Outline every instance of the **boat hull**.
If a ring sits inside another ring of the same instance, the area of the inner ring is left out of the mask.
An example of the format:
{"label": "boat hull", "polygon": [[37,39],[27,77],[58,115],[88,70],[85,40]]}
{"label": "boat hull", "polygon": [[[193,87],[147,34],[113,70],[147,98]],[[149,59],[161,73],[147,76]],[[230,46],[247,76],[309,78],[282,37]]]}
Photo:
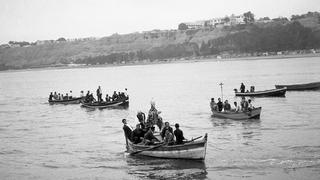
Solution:
{"label": "boat hull", "polygon": [[276,85],[274,86],[278,89],[286,87],[288,91],[296,91],[311,90],[316,90],[320,89],[320,82],[314,82],[312,83],[301,84],[289,85]]}
{"label": "boat hull", "polygon": [[81,104],[82,107],[91,108],[97,108],[101,109],[111,107],[123,106],[128,105],[129,101],[129,100],[127,97],[126,99],[118,101],[110,102],[96,103],[98,102],[92,103],[87,103],[81,102],[82,106]]}
{"label": "boat hull", "polygon": [[243,96],[260,97],[285,97],[285,95],[287,88],[283,88],[279,89],[275,89],[262,91],[250,92],[240,93],[242,92],[235,92],[235,95],[238,96]]}
{"label": "boat hull", "polygon": [[213,116],[215,117],[228,119],[237,120],[257,119],[260,119],[261,109],[263,108],[259,107],[252,110],[253,111],[243,112],[225,112],[211,111],[213,112]]}
{"label": "boat hull", "polygon": [[49,104],[78,104],[84,99],[81,97],[77,98],[76,98],[65,100],[48,100]]}
{"label": "boat hull", "polygon": [[[203,160],[205,159],[207,142],[207,133],[204,138],[198,141],[190,142],[191,143],[186,143],[182,145],[162,146],[161,147],[150,150],[143,151],[136,154],[139,155],[153,157],[159,158],[174,159],[186,159]],[[151,146],[140,145],[134,144],[128,140],[127,141],[127,151],[131,154],[146,149],[150,149]]]}

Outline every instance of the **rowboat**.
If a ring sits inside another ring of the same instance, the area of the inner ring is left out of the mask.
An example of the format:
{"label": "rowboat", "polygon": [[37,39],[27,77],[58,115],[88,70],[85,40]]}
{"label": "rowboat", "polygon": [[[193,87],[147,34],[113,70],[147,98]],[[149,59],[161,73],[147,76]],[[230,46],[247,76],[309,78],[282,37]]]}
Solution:
{"label": "rowboat", "polygon": [[49,104],[79,104],[83,99],[83,97],[76,97],[78,98],[73,98],[65,100],[48,100]]}
{"label": "rowboat", "polygon": [[254,108],[253,110],[245,112],[237,112],[231,111],[225,112],[221,112],[213,110],[212,112],[214,117],[230,119],[235,120],[239,120],[256,119],[260,119],[261,109],[263,108],[259,107],[258,108]]}
{"label": "rowboat", "polygon": [[180,145],[147,145],[133,144],[130,140],[126,138],[127,152],[133,155],[133,154],[152,157],[171,159],[184,159],[203,160],[205,159],[207,142],[207,134],[205,134],[205,135],[202,139],[198,140],[190,141]]}
{"label": "rowboat", "polygon": [[304,90],[315,90],[320,89],[320,82],[314,82],[312,83],[299,84],[287,85],[276,85],[274,86],[278,89],[286,87],[288,91],[289,90],[298,90],[296,91],[301,90],[301,91]]}
{"label": "rowboat", "polygon": [[128,105],[129,101],[129,97],[125,97],[127,98],[124,98],[117,100],[109,102],[92,102],[88,103],[84,102],[81,102],[82,106],[81,104],[82,107],[91,108],[97,108],[101,109],[103,108],[114,107]]}
{"label": "rowboat", "polygon": [[237,91],[235,91],[235,95],[238,96],[247,96],[264,97],[284,97],[286,92],[287,88],[283,87],[285,88],[278,89],[274,89],[261,91],[247,92],[242,93]]}

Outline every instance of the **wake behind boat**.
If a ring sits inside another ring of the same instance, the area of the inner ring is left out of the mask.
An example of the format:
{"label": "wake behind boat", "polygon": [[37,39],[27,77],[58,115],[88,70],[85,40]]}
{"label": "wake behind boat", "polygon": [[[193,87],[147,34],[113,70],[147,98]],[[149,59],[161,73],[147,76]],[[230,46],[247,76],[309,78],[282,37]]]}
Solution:
{"label": "wake behind boat", "polygon": [[285,88],[287,88],[288,91],[295,91],[293,90],[297,91],[310,90],[315,90],[320,89],[320,82],[314,82],[310,83],[301,84],[285,85],[276,85],[274,86],[278,89]]}
{"label": "wake behind boat", "polygon": [[233,111],[222,112],[214,110],[212,110],[213,115],[214,117],[230,119],[235,120],[239,120],[256,119],[260,119],[261,109],[263,108],[259,107],[257,108],[255,108],[250,111],[243,112],[241,111],[237,112]]}

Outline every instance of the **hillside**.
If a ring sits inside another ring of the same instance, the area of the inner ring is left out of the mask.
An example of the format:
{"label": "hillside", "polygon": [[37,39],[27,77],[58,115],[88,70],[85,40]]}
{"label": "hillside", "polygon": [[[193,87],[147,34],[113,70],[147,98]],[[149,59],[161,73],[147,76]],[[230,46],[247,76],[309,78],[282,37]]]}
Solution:
{"label": "hillside", "polygon": [[293,21],[275,21],[267,23],[260,23],[214,28],[192,29],[187,30],[153,31],[120,35],[114,35],[94,40],[54,43],[27,47],[23,47],[0,49],[0,69],[14,69],[38,67],[52,66],[71,63],[86,64],[96,64],[134,62],[145,60],[156,60],[197,56],[243,53],[250,53],[272,51],[299,50],[305,49],[320,48],[320,16],[308,16],[306,17],[301,17]]}

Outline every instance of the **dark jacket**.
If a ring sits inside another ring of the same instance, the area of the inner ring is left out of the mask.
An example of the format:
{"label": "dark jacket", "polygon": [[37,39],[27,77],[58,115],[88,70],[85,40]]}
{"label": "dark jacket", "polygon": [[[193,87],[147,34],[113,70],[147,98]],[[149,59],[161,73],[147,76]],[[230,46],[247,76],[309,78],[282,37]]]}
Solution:
{"label": "dark jacket", "polygon": [[220,100],[217,104],[219,112],[220,110],[221,112],[223,108],[223,104]]}
{"label": "dark jacket", "polygon": [[140,143],[142,140],[140,139],[144,137],[144,131],[143,133],[142,129],[134,129],[136,130],[132,131],[132,137],[131,138],[134,144]]}
{"label": "dark jacket", "polygon": [[126,137],[131,141],[132,141],[132,137],[131,139],[132,135],[132,130],[126,125],[124,125],[123,128],[125,134],[125,138]]}
{"label": "dark jacket", "polygon": [[165,137],[165,133],[168,128],[169,130],[173,135],[173,130],[170,126],[168,127],[164,127],[162,131],[161,132],[161,137],[164,138]]}
{"label": "dark jacket", "polygon": [[177,128],[174,132],[174,134],[176,138],[176,144],[183,144],[183,140],[186,138],[184,138],[182,130],[178,129]]}

